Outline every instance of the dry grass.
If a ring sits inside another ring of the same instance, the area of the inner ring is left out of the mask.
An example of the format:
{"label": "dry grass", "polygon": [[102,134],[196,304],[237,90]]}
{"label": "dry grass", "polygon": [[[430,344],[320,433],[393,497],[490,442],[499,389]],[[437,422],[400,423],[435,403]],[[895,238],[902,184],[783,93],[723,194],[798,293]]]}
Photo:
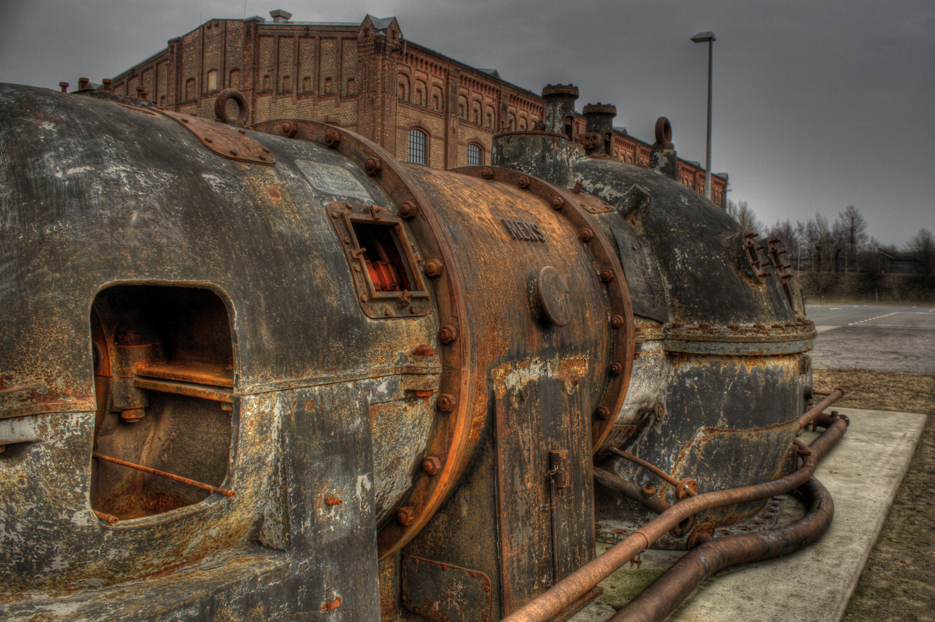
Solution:
{"label": "dry grass", "polygon": [[[879,539],[872,552],[845,614],[845,620],[854,622],[911,621],[935,621],[935,480],[931,477],[935,469],[935,426],[926,425],[907,473],[897,494]],[[935,415],[935,377],[920,374],[844,369],[816,369],[814,370],[815,390],[828,392],[835,387],[844,388],[845,396],[836,405],[867,409],[923,413],[930,416]]]}
{"label": "dry grass", "polygon": [[852,369],[828,369],[814,368],[814,386],[816,391],[829,392],[836,387],[841,387],[846,395],[835,405],[844,407],[920,413],[935,415],[935,377],[921,374]]}

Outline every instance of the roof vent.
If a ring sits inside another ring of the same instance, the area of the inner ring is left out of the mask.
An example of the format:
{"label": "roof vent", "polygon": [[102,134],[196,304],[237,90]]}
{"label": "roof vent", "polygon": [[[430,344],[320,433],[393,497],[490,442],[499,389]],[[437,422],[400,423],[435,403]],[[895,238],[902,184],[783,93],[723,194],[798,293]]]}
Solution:
{"label": "roof vent", "polygon": [[273,19],[273,23],[287,23],[291,18],[293,14],[280,9],[270,11],[270,14]]}

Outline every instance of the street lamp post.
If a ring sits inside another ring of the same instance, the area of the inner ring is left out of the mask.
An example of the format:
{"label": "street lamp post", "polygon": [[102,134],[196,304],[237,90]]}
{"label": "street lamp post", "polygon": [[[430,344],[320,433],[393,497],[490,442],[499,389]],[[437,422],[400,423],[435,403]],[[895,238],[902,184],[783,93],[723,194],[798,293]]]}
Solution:
{"label": "street lamp post", "polygon": [[708,42],[708,88],[707,111],[707,130],[706,153],[705,192],[708,199],[712,201],[713,193],[711,187],[711,138],[712,116],[712,62],[713,42],[716,40],[714,32],[706,31],[693,36],[691,40],[697,43]]}

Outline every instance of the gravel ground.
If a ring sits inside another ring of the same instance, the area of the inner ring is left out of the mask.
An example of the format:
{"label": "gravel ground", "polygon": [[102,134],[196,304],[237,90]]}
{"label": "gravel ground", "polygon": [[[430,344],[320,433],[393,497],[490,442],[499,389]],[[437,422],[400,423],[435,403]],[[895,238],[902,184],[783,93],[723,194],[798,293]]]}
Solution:
{"label": "gravel ground", "polygon": [[935,470],[935,425],[931,424],[935,411],[935,377],[929,375],[871,370],[814,368],[815,390],[827,392],[838,385],[845,390],[845,397],[835,405],[868,409],[923,413],[929,415],[929,420],[919,442],[908,471],[898,492],[880,537],[872,552],[843,619],[854,622],[913,621],[935,621],[935,480],[931,477]]}

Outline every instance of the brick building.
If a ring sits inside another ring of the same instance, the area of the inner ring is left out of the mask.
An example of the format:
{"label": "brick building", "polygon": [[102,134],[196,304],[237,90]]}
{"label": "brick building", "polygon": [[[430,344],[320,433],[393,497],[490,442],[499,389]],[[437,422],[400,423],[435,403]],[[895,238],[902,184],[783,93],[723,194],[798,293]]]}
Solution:
{"label": "brick building", "polygon": [[[289,12],[271,11],[272,22],[255,16],[244,20],[212,19],[185,35],[169,40],[167,48],[107,82],[114,93],[130,96],[140,94],[159,105],[188,114],[213,118],[215,97],[226,87],[240,90],[249,102],[250,124],[277,118],[302,118],[338,124],[376,142],[401,159],[441,169],[489,163],[493,136],[499,132],[531,129],[544,117],[544,101],[539,95],[502,80],[495,70],[476,69],[403,38],[397,19],[366,16],[361,23],[318,23],[291,21]],[[649,164],[651,146],[615,127],[613,153],[622,161],[643,165]],[[704,169],[680,159],[678,180],[703,194]],[[727,177],[712,176],[714,202],[724,209]],[[585,131],[585,121],[579,114],[575,121],[579,135]]]}

